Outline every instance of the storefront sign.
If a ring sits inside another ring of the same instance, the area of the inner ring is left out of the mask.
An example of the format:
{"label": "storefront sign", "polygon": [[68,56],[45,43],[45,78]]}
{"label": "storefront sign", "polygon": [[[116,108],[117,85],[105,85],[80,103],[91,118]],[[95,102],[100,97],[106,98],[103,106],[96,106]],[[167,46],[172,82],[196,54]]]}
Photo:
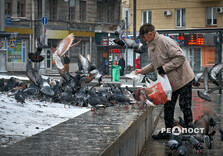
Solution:
{"label": "storefront sign", "polygon": [[188,45],[204,45],[204,41],[203,36],[202,34],[190,34],[188,40]]}
{"label": "storefront sign", "polygon": [[121,51],[121,49],[109,49],[109,53],[120,53]]}

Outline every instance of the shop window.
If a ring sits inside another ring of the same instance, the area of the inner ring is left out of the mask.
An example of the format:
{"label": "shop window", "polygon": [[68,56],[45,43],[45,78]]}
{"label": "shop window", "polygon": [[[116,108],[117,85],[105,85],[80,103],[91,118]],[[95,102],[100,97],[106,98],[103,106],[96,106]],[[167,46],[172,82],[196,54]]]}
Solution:
{"label": "shop window", "polygon": [[208,9],[207,7],[206,14],[206,22],[207,26],[217,25],[217,11],[216,7],[209,7]]}
{"label": "shop window", "polygon": [[185,27],[186,25],[186,13],[185,9],[176,9],[176,27]]}
{"label": "shop window", "polygon": [[187,55],[188,56],[188,60],[190,65],[193,70],[193,71],[198,72],[196,71],[201,71],[201,48],[197,47],[195,48],[189,48],[189,51]]}

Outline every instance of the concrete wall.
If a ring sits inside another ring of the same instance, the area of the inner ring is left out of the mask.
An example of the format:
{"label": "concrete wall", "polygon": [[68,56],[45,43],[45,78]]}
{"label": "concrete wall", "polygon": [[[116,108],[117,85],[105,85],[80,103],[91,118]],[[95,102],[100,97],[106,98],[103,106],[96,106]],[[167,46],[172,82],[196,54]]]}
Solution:
{"label": "concrete wall", "polygon": [[146,142],[151,135],[154,129],[154,121],[153,108],[148,108],[129,128],[124,132],[100,155],[105,156],[135,156],[140,155],[140,154],[142,151]]}

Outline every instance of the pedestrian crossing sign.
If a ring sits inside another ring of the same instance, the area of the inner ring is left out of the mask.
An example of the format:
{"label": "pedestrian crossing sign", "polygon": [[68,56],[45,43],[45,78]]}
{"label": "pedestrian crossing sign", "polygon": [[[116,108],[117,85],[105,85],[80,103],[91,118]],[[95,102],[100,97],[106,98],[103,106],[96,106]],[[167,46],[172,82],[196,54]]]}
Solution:
{"label": "pedestrian crossing sign", "polygon": [[10,48],[16,48],[16,40],[15,39],[11,39],[10,42]]}

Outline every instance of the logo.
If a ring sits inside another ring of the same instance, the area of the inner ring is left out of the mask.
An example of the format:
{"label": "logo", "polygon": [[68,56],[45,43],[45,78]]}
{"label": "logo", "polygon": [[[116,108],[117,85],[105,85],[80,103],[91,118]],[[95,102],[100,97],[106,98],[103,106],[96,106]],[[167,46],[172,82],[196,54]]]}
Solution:
{"label": "logo", "polygon": [[178,135],[182,133],[188,133],[192,134],[197,133],[195,134],[200,133],[204,134],[202,133],[204,133],[204,128],[180,128],[179,126],[175,126],[171,129],[172,128],[162,128],[161,131],[162,134],[165,130],[167,134],[168,133],[172,133],[174,135]]}

